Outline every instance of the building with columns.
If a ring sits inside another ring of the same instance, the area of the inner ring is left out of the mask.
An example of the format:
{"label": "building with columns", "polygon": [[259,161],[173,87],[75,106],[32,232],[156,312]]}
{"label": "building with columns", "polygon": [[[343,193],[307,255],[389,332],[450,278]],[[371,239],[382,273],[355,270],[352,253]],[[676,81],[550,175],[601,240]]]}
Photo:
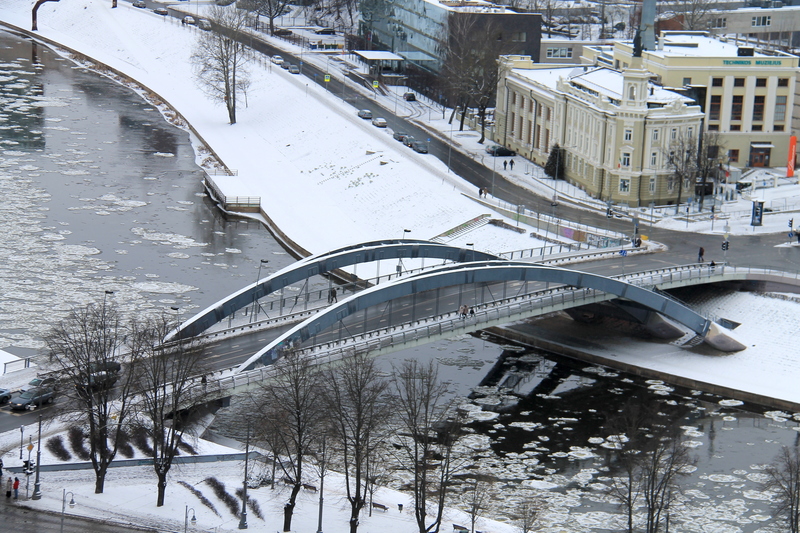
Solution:
{"label": "building with columns", "polygon": [[703,126],[703,111],[689,98],[651,82],[652,74],[641,67],[638,61],[631,61],[621,71],[603,66],[557,66],[534,63],[530,56],[501,56],[495,123],[495,140],[540,165],[544,165],[554,144],[558,143],[564,151],[566,180],[602,200],[637,207],[651,204],[664,205],[676,203],[681,192],[670,159],[678,148],[696,138]]}

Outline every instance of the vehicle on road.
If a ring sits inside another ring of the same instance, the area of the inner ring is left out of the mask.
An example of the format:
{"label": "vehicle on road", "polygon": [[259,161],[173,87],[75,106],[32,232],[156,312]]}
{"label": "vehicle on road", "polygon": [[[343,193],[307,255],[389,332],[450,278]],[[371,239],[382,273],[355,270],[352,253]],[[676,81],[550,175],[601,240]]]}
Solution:
{"label": "vehicle on road", "polygon": [[316,30],[315,29],[315,33],[319,35],[336,35],[336,32],[334,28],[321,28]]}
{"label": "vehicle on road", "polygon": [[211,25],[210,21],[209,21],[205,19],[198,19],[197,22],[196,26],[202,30],[204,30],[208,31],[212,29],[212,25]]}
{"label": "vehicle on road", "polygon": [[495,157],[500,156],[515,156],[516,154],[515,152],[505,147],[498,145],[490,145],[485,148],[487,153]]}
{"label": "vehicle on road", "polygon": [[271,57],[272,64],[281,65],[285,62],[284,61],[283,57],[279,55],[275,55]]}
{"label": "vehicle on road", "polygon": [[417,140],[413,141],[411,146],[413,150],[419,153],[427,154],[428,152],[428,146],[427,142],[423,141],[422,141]]}
{"label": "vehicle on road", "polygon": [[137,8],[141,8],[143,9],[147,7],[146,3],[142,0],[137,0],[132,3],[132,6]]}
{"label": "vehicle on road", "polygon": [[286,61],[285,61],[280,64],[280,65],[282,69],[288,70],[290,65],[291,64]]}
{"label": "vehicle on road", "polygon": [[403,94],[403,99],[407,101],[416,101],[416,97],[414,93],[410,92],[407,92]]}
{"label": "vehicle on road", "polygon": [[384,118],[378,117],[376,117],[372,119],[372,124],[377,127],[382,128],[386,128],[387,126],[387,122]]}
{"label": "vehicle on road", "polygon": [[288,71],[293,74],[300,74],[300,70],[298,66],[293,64],[290,64]]}
{"label": "vehicle on road", "polygon": [[40,406],[46,403],[53,403],[55,392],[52,388],[46,387],[40,387],[22,392],[19,396],[13,398],[10,402],[10,406],[12,410],[22,410]]}
{"label": "vehicle on road", "polygon": [[0,404],[4,404],[10,401],[12,394],[10,390],[6,389],[0,388]]}
{"label": "vehicle on road", "polygon": [[22,387],[22,391],[28,390],[41,387],[49,387],[55,389],[57,386],[57,379],[50,377],[39,377],[37,376],[31,380],[28,384]]}
{"label": "vehicle on road", "polygon": [[121,370],[121,364],[117,361],[110,360],[106,361],[102,361],[89,364],[89,373],[92,374],[99,372],[106,372],[119,373]]}
{"label": "vehicle on road", "polygon": [[155,8],[154,10],[153,8],[153,13],[163,16],[167,16],[168,14],[168,10],[165,8]]}
{"label": "vehicle on road", "polygon": [[416,140],[413,136],[409,135],[405,135],[403,139],[403,144],[408,147],[412,147],[413,144]]}
{"label": "vehicle on road", "polygon": [[363,110],[359,110],[357,114],[359,118],[366,119],[372,119],[372,115],[373,116],[371,111],[367,109],[361,109]]}
{"label": "vehicle on road", "polygon": [[403,132],[394,132],[393,134],[393,138],[398,141],[403,142],[404,138],[407,134]]}
{"label": "vehicle on road", "polygon": [[292,35],[292,31],[284,28],[278,28],[273,31],[272,35],[277,36],[288,36]]}
{"label": "vehicle on road", "polygon": [[106,371],[91,373],[85,383],[75,385],[79,393],[84,395],[99,391],[108,389],[114,386],[118,379],[117,373]]}
{"label": "vehicle on road", "polygon": [[196,21],[195,21],[194,17],[188,15],[183,17],[182,22],[183,24],[187,24],[194,25]]}

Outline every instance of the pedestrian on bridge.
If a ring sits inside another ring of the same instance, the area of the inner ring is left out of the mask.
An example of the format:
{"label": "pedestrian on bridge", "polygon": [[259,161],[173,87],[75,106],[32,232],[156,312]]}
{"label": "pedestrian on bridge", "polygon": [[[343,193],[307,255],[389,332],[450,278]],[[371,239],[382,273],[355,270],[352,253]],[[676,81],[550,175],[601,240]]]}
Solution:
{"label": "pedestrian on bridge", "polygon": [[329,304],[336,302],[338,302],[337,296],[337,292],[336,288],[331,288],[329,292],[328,301]]}
{"label": "pedestrian on bridge", "polygon": [[700,247],[698,253],[698,262],[700,263],[704,262],[704,248],[702,247]]}

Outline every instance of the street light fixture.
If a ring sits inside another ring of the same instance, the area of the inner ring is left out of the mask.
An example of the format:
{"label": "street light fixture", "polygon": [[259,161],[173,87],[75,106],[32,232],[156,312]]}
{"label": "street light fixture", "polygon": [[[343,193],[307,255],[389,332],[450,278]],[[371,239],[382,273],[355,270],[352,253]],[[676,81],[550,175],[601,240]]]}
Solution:
{"label": "street light fixture", "polygon": [[256,305],[256,291],[259,280],[260,282],[260,277],[261,269],[263,265],[268,264],[269,260],[261,259],[259,265],[256,283],[256,287],[254,287],[252,306],[251,313],[251,322],[254,322],[257,317],[258,312],[258,308]]}
{"label": "street light fixture", "polygon": [[23,454],[24,436],[24,425],[20,425],[20,453],[19,457],[21,461],[23,458]]}
{"label": "street light fixture", "polygon": [[[403,269],[402,260],[401,258],[398,258],[398,263],[396,267],[396,273],[398,277],[401,275]],[[401,240],[405,239],[406,234],[411,232],[411,230],[409,229],[404,229],[403,231],[403,235],[401,236]]]}
{"label": "street light fixture", "polygon": [[247,431],[244,473],[242,503],[242,508],[239,525],[238,526],[239,529],[248,529],[247,518],[247,510],[246,506],[248,497],[247,494],[247,475],[248,469],[249,449],[250,427],[248,423]]}
{"label": "street light fixture", "polygon": [[76,503],[74,499],[74,492],[67,492],[66,489],[63,489],[62,502],[61,521],[60,528],[60,532],[63,533],[64,525],[65,508],[67,503],[66,498],[67,494],[71,495],[70,496],[69,506],[71,509],[75,507]]}
{"label": "street light fixture", "polygon": [[41,434],[42,420],[42,416],[40,413],[39,417],[38,432],[37,455],[36,459],[35,476],[35,480],[34,491],[32,497],[33,500],[37,500],[41,499],[42,495],[40,483],[40,474],[41,452]]}
{"label": "street light fixture", "polygon": [[[196,525],[197,521],[194,509],[186,505],[185,508],[185,522],[184,533],[187,533],[188,529],[189,521],[193,527]],[[189,514],[190,509],[192,512],[192,516],[190,521]]]}

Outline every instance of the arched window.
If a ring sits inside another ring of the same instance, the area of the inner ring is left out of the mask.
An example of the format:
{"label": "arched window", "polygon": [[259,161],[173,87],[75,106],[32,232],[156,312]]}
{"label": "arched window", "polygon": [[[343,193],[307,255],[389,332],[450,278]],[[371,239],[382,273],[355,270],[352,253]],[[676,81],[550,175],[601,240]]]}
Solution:
{"label": "arched window", "polygon": [[635,86],[631,85],[630,87],[629,85],[629,100],[634,101],[635,99]]}

